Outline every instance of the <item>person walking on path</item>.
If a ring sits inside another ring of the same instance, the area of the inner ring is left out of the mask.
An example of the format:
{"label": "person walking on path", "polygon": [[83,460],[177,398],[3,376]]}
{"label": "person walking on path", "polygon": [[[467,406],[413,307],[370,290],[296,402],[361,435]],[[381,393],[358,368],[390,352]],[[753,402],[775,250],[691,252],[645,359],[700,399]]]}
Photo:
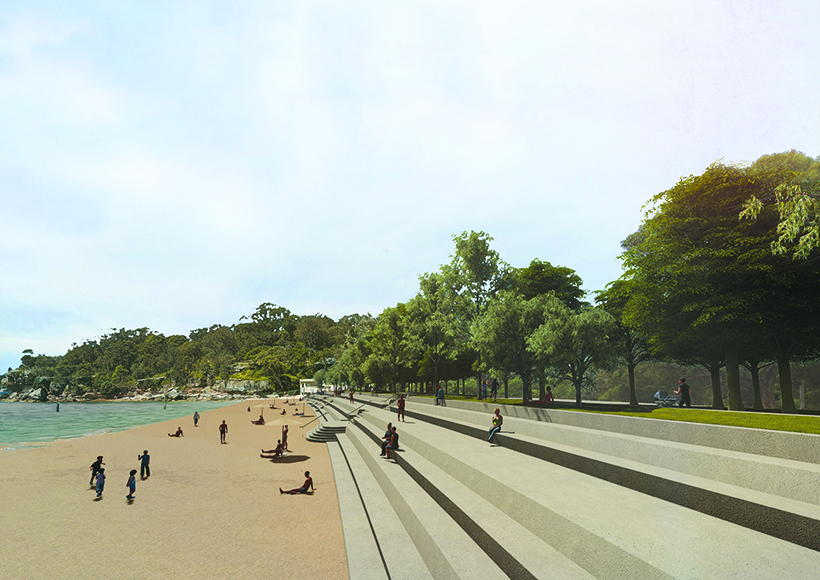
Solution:
{"label": "person walking on path", "polygon": [[445,406],[445,399],[444,390],[440,385],[436,396],[436,404],[438,405]]}
{"label": "person walking on path", "polygon": [[198,425],[198,422],[200,417],[197,411],[196,410],[193,416],[193,419],[195,427],[199,426]]}
{"label": "person walking on path", "polygon": [[133,468],[130,472],[129,478],[125,487],[129,488],[129,492],[126,498],[131,500],[134,499],[134,495],[136,487],[136,477],[137,470]]}
{"label": "person walking on path", "polygon": [[400,394],[397,402],[398,414],[397,421],[405,422],[405,404],[406,402],[403,394]]}
{"label": "person walking on path", "polygon": [[101,498],[104,489],[105,479],[105,468],[100,468],[100,469],[96,476],[96,486],[97,498]]}
{"label": "person walking on path", "polygon": [[500,431],[503,423],[503,418],[500,413],[500,409],[496,408],[494,411],[494,415],[492,419],[492,426],[489,431],[489,436],[488,440],[492,445],[493,441],[494,435]]}
{"label": "person walking on path", "polygon": [[493,378],[491,386],[491,394],[493,398],[495,404],[496,401],[497,403],[497,399],[499,384],[497,378]]}
{"label": "person walking on path", "polygon": [[681,377],[679,380],[678,390],[673,393],[676,395],[680,395],[680,398],[678,406],[681,407],[686,406],[691,408],[690,390],[689,386],[686,381],[686,378]]}
{"label": "person walking on path", "polygon": [[142,461],[141,462],[140,467],[140,474],[141,478],[150,477],[150,457],[148,453],[148,450],[144,450],[143,454],[138,456],[138,460]]}
{"label": "person walking on path", "polygon": [[354,405],[354,401],[353,390],[351,387],[349,394],[349,402]]}
{"label": "person walking on path", "polygon": [[103,456],[98,456],[96,461],[92,463],[89,469],[91,470],[91,479],[89,485],[93,486],[95,485],[96,477],[99,472],[105,464],[102,460],[103,460]]}
{"label": "person walking on path", "polygon": [[316,489],[313,485],[313,481],[310,476],[310,472],[306,470],[305,475],[306,479],[301,487],[285,491],[283,491],[281,487],[279,488],[280,494],[294,494],[307,493],[309,488],[312,492]]}
{"label": "person walking on path", "polygon": [[385,456],[386,454],[385,447],[390,443],[392,436],[392,424],[388,422],[386,431],[382,439],[380,456]]}
{"label": "person walking on path", "polygon": [[224,444],[226,443],[226,435],[228,431],[228,427],[224,419],[221,424],[219,426],[220,438],[220,442]]}

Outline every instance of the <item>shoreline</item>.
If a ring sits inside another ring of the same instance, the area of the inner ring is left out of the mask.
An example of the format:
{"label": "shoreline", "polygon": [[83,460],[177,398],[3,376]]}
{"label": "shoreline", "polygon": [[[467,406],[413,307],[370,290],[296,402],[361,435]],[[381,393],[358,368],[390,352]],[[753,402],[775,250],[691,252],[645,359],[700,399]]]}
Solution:
{"label": "shoreline", "polygon": [[[304,437],[315,422],[313,412],[307,407],[304,416],[291,416],[291,406],[283,405],[288,414],[261,426],[251,425],[247,406],[268,406],[270,399],[248,399],[201,413],[198,428],[189,416],[113,432],[62,439],[32,447],[20,447],[0,453],[0,493],[5,500],[0,520],[3,537],[0,548],[5,574],[20,578],[201,578],[203,574],[230,577],[248,574],[277,578],[304,577],[346,579],[348,572],[335,483],[326,444],[309,442]],[[136,500],[125,500],[128,470],[140,468],[136,457],[147,448],[151,456],[151,477],[137,480]],[[97,502],[90,486],[88,466],[97,455],[104,455],[107,479],[103,499]],[[285,420],[289,427],[289,456],[273,461],[259,458],[260,449],[274,446]],[[278,494],[278,490],[301,486],[304,470],[310,470],[316,486],[315,493],[295,496]],[[217,426],[224,420],[229,426],[226,444],[220,444]],[[166,436],[181,425],[184,437]]]}

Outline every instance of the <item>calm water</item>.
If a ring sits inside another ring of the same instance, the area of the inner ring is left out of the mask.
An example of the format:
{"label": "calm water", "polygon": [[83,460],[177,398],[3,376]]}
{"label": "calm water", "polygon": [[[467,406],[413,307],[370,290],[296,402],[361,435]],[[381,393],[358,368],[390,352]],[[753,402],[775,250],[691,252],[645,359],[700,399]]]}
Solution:
{"label": "calm water", "polygon": [[22,443],[37,443],[118,431],[192,415],[196,411],[202,412],[232,404],[237,401],[207,401],[203,402],[169,402],[164,410],[162,402],[115,402],[85,403],[61,403],[59,413],[54,403],[14,403],[0,402],[0,450],[17,447]]}

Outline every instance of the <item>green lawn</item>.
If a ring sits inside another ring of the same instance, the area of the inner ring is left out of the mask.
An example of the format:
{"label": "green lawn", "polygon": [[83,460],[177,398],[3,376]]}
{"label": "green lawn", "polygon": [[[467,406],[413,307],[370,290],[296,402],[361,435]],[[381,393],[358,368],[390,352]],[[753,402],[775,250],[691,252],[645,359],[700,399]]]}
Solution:
{"label": "green lawn", "polygon": [[713,410],[673,408],[659,408],[648,412],[624,412],[586,411],[582,409],[579,411],[640,417],[645,418],[691,422],[773,430],[820,434],[820,417],[809,416],[784,415],[773,413],[756,413]]}

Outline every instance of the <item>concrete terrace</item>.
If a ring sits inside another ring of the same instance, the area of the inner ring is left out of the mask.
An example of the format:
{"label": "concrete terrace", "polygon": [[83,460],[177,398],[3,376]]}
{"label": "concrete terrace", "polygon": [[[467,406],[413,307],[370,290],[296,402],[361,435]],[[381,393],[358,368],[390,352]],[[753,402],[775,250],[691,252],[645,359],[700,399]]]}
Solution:
{"label": "concrete terrace", "polygon": [[[354,405],[345,398],[314,396],[309,401],[320,421],[308,438],[327,441],[336,480],[351,579],[597,578],[602,579],[728,579],[817,578],[820,555],[820,436],[500,405],[505,425],[491,446],[486,440],[494,404],[453,401],[437,407],[433,399],[409,397],[406,408],[406,422],[396,424],[396,408],[388,396],[357,395]],[[379,443],[389,421],[398,427],[400,450],[393,461],[380,457]]]}

